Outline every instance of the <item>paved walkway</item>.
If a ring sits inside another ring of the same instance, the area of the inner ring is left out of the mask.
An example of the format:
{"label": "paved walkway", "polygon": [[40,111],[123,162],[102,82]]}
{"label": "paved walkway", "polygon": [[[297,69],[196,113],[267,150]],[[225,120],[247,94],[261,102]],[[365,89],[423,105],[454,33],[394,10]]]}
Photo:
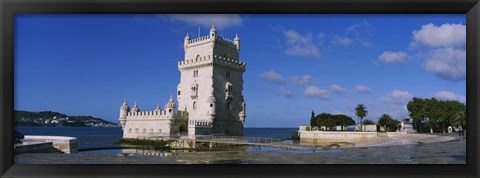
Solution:
{"label": "paved walkway", "polygon": [[315,143],[303,142],[289,142],[290,138],[272,138],[254,137],[232,136],[198,136],[194,139],[186,137],[169,137],[161,136],[153,137],[151,136],[140,139],[158,139],[167,140],[184,141],[195,140],[196,142],[229,144],[257,146],[265,146],[276,147],[284,149],[300,150],[321,149],[339,148],[358,147],[365,147],[386,146],[412,144],[427,143],[445,142],[454,140],[458,137],[436,135],[432,134],[405,134],[393,133],[389,134],[383,133],[379,133],[379,137],[357,140],[352,140],[352,142],[331,142],[325,143],[319,142]]}

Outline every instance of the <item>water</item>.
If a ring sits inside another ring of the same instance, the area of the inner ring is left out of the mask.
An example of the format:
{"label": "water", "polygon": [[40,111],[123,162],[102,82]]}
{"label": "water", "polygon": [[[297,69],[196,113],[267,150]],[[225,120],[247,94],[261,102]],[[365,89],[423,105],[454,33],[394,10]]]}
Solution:
{"label": "water", "polygon": [[[74,154],[23,154],[15,155],[15,164],[186,164],[303,164],[466,164],[466,143],[465,139],[447,142],[424,144],[359,148],[349,148],[322,150],[286,150],[270,147],[241,147],[235,148],[230,151],[200,151],[195,152],[182,150],[176,151],[158,151],[138,149],[121,149],[85,151]],[[100,128],[78,127],[65,128],[53,127],[17,127],[17,130],[27,135],[56,135],[71,136],[79,138],[79,148],[105,147],[116,146],[116,142],[121,138],[121,128]],[[246,128],[243,135],[251,137],[289,138],[294,128]]]}

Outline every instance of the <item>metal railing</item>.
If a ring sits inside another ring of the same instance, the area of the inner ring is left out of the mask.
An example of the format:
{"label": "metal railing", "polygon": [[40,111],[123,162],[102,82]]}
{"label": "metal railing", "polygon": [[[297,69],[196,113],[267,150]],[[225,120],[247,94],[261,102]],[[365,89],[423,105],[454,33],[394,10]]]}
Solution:
{"label": "metal railing", "polygon": [[274,138],[254,137],[234,136],[225,136],[205,135],[198,135],[200,136],[195,136],[195,140],[198,141],[205,141],[210,142],[225,143],[238,144],[259,145],[275,145],[273,146],[287,145],[287,143],[283,141],[288,140],[285,138]]}

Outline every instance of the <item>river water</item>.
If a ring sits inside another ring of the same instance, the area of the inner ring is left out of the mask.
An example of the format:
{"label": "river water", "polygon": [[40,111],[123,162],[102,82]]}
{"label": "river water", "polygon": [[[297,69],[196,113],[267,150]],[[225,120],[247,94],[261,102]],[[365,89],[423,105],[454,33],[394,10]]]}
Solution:
{"label": "river water", "polygon": [[[31,154],[15,154],[15,164],[466,164],[466,139],[461,139],[453,141],[437,143],[358,148],[347,148],[299,150],[285,150],[280,148],[251,146],[232,147],[227,151],[158,151],[138,149],[120,149],[84,151],[74,154],[57,154],[53,153]],[[119,146],[115,143],[121,138],[121,128],[63,127],[17,127],[16,129],[26,135],[52,135],[77,137],[79,141],[79,149],[88,148]],[[245,136],[252,137],[289,138],[294,128],[247,128],[243,131]]]}

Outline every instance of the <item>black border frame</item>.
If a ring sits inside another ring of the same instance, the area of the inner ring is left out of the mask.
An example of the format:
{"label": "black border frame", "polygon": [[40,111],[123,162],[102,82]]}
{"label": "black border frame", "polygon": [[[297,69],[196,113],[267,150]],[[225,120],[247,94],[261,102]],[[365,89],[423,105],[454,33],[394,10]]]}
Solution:
{"label": "black border frame", "polygon": [[[0,0],[1,55],[0,84],[0,176],[5,177],[198,177],[319,177],[385,177],[390,176],[413,177],[479,177],[479,148],[478,139],[480,126],[478,121],[480,96],[479,92],[480,46],[480,3],[476,0],[310,0],[265,0],[261,1],[247,0],[113,0]],[[467,143],[467,164],[463,165],[15,165],[13,157],[13,138],[14,80],[14,14],[25,14],[152,14],[183,13],[187,14],[200,13],[287,14],[299,13],[304,14],[374,14],[378,13],[391,14],[466,14],[467,28],[467,113],[468,118]]]}

